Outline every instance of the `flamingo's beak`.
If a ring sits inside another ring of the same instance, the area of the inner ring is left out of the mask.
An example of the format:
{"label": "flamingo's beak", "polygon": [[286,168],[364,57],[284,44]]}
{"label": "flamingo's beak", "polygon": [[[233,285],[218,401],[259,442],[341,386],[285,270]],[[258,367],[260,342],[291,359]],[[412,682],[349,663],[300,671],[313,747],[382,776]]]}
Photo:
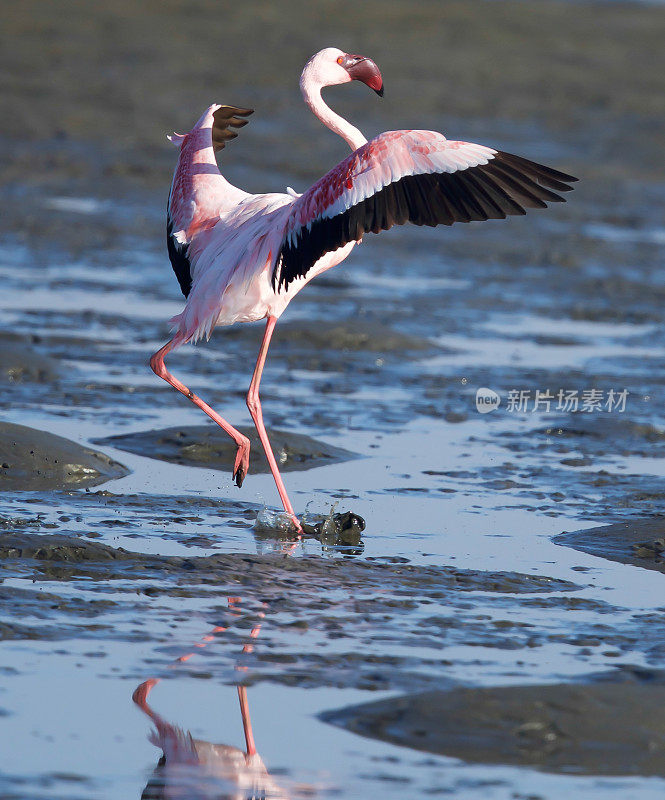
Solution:
{"label": "flamingo's beak", "polygon": [[343,66],[344,66],[352,80],[358,80],[366,84],[372,89],[382,98],[384,93],[382,76],[377,65],[371,59],[356,55],[345,55]]}

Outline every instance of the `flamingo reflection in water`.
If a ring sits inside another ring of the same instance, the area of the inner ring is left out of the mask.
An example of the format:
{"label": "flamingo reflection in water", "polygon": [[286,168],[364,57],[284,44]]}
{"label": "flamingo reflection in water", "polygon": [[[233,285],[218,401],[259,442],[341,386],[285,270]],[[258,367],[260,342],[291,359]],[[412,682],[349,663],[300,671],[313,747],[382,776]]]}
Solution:
{"label": "flamingo reflection in water", "polygon": [[138,686],[133,695],[133,700],[152,721],[155,727],[149,738],[163,753],[153,775],[141,795],[141,800],[288,800],[291,796],[278,786],[268,772],[255,746],[251,724],[246,687],[237,686],[246,745],[244,750],[229,745],[213,743],[193,738],[190,733],[166,721],[148,705],[148,695],[158,680],[151,679]]}
{"label": "flamingo reflection in water", "polygon": [[[141,795],[141,800],[295,800],[295,795],[287,793],[272,779],[256,749],[250,715],[246,687],[237,685],[245,742],[245,750],[225,744],[216,744],[194,738],[190,733],[162,718],[148,703],[148,696],[160,679],[152,678],[141,683],[133,693],[132,700],[153,722],[154,728],[148,739],[162,750],[162,755],[152,776]],[[225,627],[217,626],[194,647],[201,649],[216,639],[214,635],[226,631]],[[230,598],[228,602],[233,615],[238,616],[237,606],[241,598]],[[184,663],[194,655],[194,651],[178,657],[172,666]],[[251,629],[250,639],[256,639],[260,630],[260,622]],[[243,646],[242,653],[252,653],[253,645],[250,641]],[[312,797],[311,787],[307,787],[306,796]],[[266,615],[259,612],[260,619]]]}

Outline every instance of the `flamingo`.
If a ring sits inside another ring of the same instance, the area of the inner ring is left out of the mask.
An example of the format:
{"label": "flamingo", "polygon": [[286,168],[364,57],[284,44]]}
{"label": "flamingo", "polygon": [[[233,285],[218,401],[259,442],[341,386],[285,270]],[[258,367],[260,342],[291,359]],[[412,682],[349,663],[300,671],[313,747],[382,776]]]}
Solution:
{"label": "flamingo", "polygon": [[170,723],[148,705],[148,696],[159,679],[149,679],[138,686],[132,696],[133,701],[153,722],[155,729],[149,736],[149,741],[161,749],[163,754],[153,775],[142,794],[142,800],[238,800],[242,798],[264,798],[268,800],[289,800],[288,795],[273,779],[256,749],[253,735],[246,687],[237,686],[245,740],[245,750],[228,745],[196,739],[188,732]]}
{"label": "flamingo", "polygon": [[[290,800],[281,788],[274,782],[256,748],[246,687],[238,683],[237,690],[245,742],[245,751],[231,746],[194,739],[191,734],[165,720],[148,705],[148,698],[153,688],[160,682],[160,678],[151,678],[142,682],[133,692],[132,700],[153,722],[155,727],[148,739],[162,750],[162,755],[151,779],[142,794],[142,800],[219,800],[240,800],[244,798],[263,798],[267,800]],[[219,625],[194,645],[195,649],[180,656],[172,662],[171,667],[187,662],[194,654],[215,641],[215,635],[226,631],[227,627]],[[241,615],[238,608],[243,599],[239,597],[228,597],[228,604],[233,617]],[[249,635],[251,641],[259,636],[262,622],[256,622]],[[252,653],[254,645],[249,640],[242,648],[242,653]],[[258,620],[265,618],[265,612],[259,611]],[[245,666],[235,666],[240,671],[247,670]]]}
{"label": "flamingo", "polygon": [[288,496],[264,426],[259,389],[268,350],[277,320],[297,293],[316,276],[342,262],[367,232],[377,233],[408,222],[429,226],[495,219],[525,214],[525,208],[545,208],[549,202],[564,202],[559,193],[569,191],[576,178],[529,160],[478,144],[448,140],[439,132],[420,130],[387,131],[368,141],[358,129],[332,110],[321,97],[322,88],[358,80],[383,96],[383,78],[373,60],[328,46],[306,63],[299,84],[305,103],[324,125],[344,139],[353,152],[301,195],[288,188],[286,193],[250,194],[230,184],[220,173],[215,156],[247,121],[252,109],[212,104],[188,133],[168,136],[180,151],[168,201],[167,241],[170,260],[186,301],[183,311],[170,320],[173,337],[149,359],[154,372],[198,406],[233,439],[237,447],[232,476],[239,488],[249,470],[249,440],[166,369],[165,356],[179,346],[211,335],[213,328],[266,319],[265,329],[246,400],[278,490],[283,508],[298,533],[303,533]]}

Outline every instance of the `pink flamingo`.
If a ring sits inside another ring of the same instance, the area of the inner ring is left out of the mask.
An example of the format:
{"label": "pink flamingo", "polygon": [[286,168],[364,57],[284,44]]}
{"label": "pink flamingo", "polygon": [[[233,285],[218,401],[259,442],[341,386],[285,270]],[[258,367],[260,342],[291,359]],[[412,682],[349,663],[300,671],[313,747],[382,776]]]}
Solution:
{"label": "pink flamingo", "polygon": [[[245,751],[231,746],[194,739],[191,734],[165,720],[147,704],[149,695],[160,679],[152,678],[141,683],[132,694],[133,701],[153,722],[155,728],[148,739],[162,750],[162,756],[153,777],[142,794],[142,798],[181,800],[239,800],[246,797],[260,797],[272,800],[288,800],[288,797],[270,776],[256,748],[251,719],[246,686],[238,685],[237,690],[245,740]],[[178,657],[170,666],[175,667],[190,660],[196,653],[215,641],[215,635],[226,631],[227,627],[218,625],[194,645],[194,649]],[[233,617],[240,616],[241,597],[228,597],[228,604]],[[250,640],[254,640],[260,635],[261,621],[253,626],[249,635]],[[242,648],[243,653],[253,653],[253,641],[247,641]],[[261,611],[257,614],[259,620],[265,619],[265,612]],[[246,670],[245,666],[235,666],[240,671]],[[226,787],[229,791],[221,793],[222,787]]]}
{"label": "pink flamingo", "polygon": [[163,362],[166,355],[180,345],[209,336],[215,327],[267,319],[264,334],[246,400],[286,512],[299,532],[301,528],[286,491],[263,422],[259,391],[261,377],[275,324],[293,297],[313,278],[344,260],[366,232],[376,233],[407,222],[429,226],[503,218],[564,200],[557,192],[570,191],[574,177],[520,157],[476,144],[450,140],[434,131],[405,130],[384,132],[368,142],[359,130],[329,108],[320,96],[323,87],[359,80],[383,96],[383,80],[377,65],[369,59],[328,47],[310,58],[301,75],[300,86],[305,102],[321,122],[344,139],[353,152],[302,195],[293,192],[252,195],[230,184],[220,173],[214,156],[247,120],[253,110],[211,104],[188,134],[168,137],[180,150],[169,199],[167,236],[170,259],[186,300],[185,309],[171,320],[174,337],[150,358],[152,370],[193,402],[221,427],[238,445],[232,476],[240,487],[249,469],[249,440],[169,372]]}
{"label": "pink flamingo", "polygon": [[256,749],[252,729],[246,688],[242,685],[237,687],[245,739],[245,750],[228,745],[194,739],[190,733],[170,723],[153,710],[148,703],[148,696],[159,679],[149,679],[136,688],[132,696],[133,701],[153,722],[156,730],[148,737],[150,741],[162,750],[163,755],[153,776],[143,793],[141,798],[168,798],[175,800],[236,800],[249,797],[259,797],[274,800],[288,800],[288,795],[273,779]]}

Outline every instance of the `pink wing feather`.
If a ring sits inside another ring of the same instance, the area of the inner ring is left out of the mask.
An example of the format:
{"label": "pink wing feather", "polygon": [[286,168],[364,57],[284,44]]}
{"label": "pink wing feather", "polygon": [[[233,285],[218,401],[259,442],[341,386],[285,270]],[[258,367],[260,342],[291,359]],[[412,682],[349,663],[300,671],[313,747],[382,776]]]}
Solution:
{"label": "pink wing feather", "polygon": [[361,238],[366,231],[378,232],[399,224],[435,225],[503,218],[511,214],[524,214],[526,207],[546,207],[546,202],[560,202],[564,199],[551,190],[569,191],[575,178],[531,161],[477,144],[448,140],[438,132],[406,130],[386,132],[363,145],[324,176],[295,202],[287,223],[272,278],[273,287],[279,291],[297,278],[305,276],[322,255]]}
{"label": "pink wing feather", "polygon": [[294,205],[287,229],[287,234],[321,216],[332,217],[374,194],[386,186],[406,176],[439,172],[450,172],[486,163],[497,152],[489,148],[462,142],[449,141],[440,133],[429,131],[409,131],[386,131],[365,144],[341,162],[304,193]]}

